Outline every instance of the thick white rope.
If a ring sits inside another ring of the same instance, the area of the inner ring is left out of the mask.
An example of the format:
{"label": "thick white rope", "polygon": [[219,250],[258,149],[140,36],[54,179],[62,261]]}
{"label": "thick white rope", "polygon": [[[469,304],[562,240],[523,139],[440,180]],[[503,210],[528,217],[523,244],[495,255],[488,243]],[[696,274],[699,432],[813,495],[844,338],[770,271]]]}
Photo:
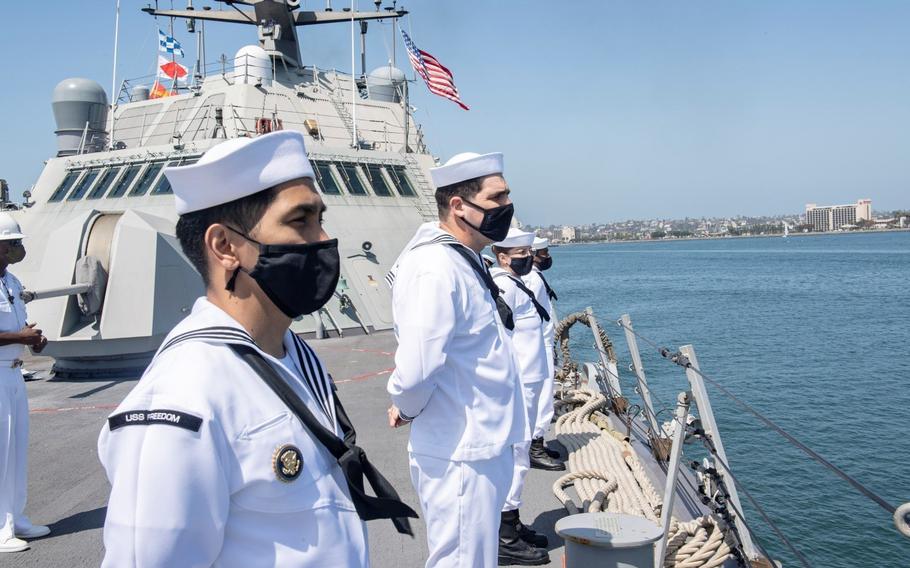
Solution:
{"label": "thick white rope", "polygon": [[[579,509],[587,512],[604,511],[642,516],[658,523],[663,500],[651,482],[631,445],[622,435],[609,428],[604,409],[608,402],[603,394],[589,387],[565,392],[554,404],[558,417],[555,427],[557,439],[568,450],[567,466],[570,472],[560,478],[553,486],[554,495],[566,506],[572,499],[565,490],[570,484],[583,503]],[[712,517],[706,516],[682,524],[675,519],[671,524],[664,566],[668,568],[715,568],[721,566],[731,553],[725,533]]]}

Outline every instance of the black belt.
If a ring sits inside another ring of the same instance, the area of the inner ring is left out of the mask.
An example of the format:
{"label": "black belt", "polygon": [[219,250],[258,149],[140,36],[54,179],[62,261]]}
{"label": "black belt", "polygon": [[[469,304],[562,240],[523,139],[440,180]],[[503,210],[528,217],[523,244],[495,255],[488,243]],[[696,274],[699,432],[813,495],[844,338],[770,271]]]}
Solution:
{"label": "black belt", "polygon": [[[272,366],[252,347],[243,344],[229,343],[229,347],[249,365],[252,369],[295,414],[314,437],[320,443],[333,455],[342,470],[358,515],[364,521],[386,518],[391,519],[399,533],[413,535],[408,518],[418,518],[417,512],[401,501],[393,487],[369,461],[361,448],[356,445],[356,433],[337,396],[333,396],[336,416],[345,438],[340,439],[317,420],[304,403]],[[364,476],[375,493],[375,497],[367,494],[364,488]]]}

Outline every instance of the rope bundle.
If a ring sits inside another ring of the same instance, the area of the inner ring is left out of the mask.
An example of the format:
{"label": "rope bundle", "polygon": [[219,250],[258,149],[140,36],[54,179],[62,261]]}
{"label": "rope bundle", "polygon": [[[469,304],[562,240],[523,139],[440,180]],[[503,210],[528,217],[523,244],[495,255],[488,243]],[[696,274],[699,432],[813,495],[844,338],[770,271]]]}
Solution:
{"label": "rope bundle", "polygon": [[[592,388],[564,391],[561,399],[554,402],[558,417],[555,427],[557,439],[568,451],[568,473],[555,482],[552,490],[568,511],[598,512],[603,511],[641,516],[659,524],[662,499],[648,477],[637,455],[625,437],[610,428],[605,409],[609,403],[607,397]],[[664,564],[665,568],[714,568],[722,565],[732,551],[725,541],[725,533],[709,515],[682,524],[673,518],[668,538],[668,546]],[[579,508],[565,490],[572,485],[583,504]]]}

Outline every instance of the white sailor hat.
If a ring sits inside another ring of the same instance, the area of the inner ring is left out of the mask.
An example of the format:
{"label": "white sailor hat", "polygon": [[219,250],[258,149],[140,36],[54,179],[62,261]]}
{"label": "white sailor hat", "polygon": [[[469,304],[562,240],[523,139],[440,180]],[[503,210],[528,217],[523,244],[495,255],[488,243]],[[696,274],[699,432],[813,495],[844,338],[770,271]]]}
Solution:
{"label": "white sailor hat", "polygon": [[295,131],[280,131],[253,138],[240,137],[223,142],[209,149],[196,164],[166,168],[164,172],[174,192],[177,213],[181,215],[237,200],[294,179],[315,177],[312,167],[307,157],[303,134]]}
{"label": "white sailor hat", "polygon": [[510,228],[508,233],[505,239],[492,245],[500,248],[505,248],[528,247],[532,246],[535,236],[533,233],[523,231],[516,228]]}
{"label": "white sailor hat", "polygon": [[540,250],[545,249],[549,247],[549,240],[545,238],[541,238],[535,236],[533,241],[532,248],[535,250]]}
{"label": "white sailor hat", "polygon": [[466,152],[455,155],[442,166],[430,169],[430,173],[435,187],[439,188],[465,181],[490,175],[503,174],[503,154],[499,152],[489,153],[483,155],[471,152]]}

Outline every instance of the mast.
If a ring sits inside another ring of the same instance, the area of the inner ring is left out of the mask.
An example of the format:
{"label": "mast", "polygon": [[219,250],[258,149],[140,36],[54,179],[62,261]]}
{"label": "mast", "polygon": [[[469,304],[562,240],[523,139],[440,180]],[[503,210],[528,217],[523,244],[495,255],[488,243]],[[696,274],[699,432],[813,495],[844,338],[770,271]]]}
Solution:
{"label": "mast", "polygon": [[[263,22],[279,27],[281,33],[277,40],[272,34],[260,34],[260,45],[275,57],[280,56],[289,64],[297,67],[301,65],[296,27],[353,21],[376,20],[388,18],[396,19],[408,14],[406,10],[362,12],[354,13],[345,11],[337,12],[330,9],[323,11],[311,11],[299,9],[299,2],[293,0],[219,0],[229,5],[234,10],[164,10],[151,7],[142,8],[142,11],[154,16],[214,21],[255,26],[263,29]],[[244,10],[237,6],[241,4],[253,8]]]}
{"label": "mast", "polygon": [[409,90],[408,81],[405,75],[403,82],[404,95],[403,100],[404,104],[403,108],[404,126],[404,153],[410,153],[409,142],[409,124],[410,120],[409,105]]}
{"label": "mast", "polygon": [[118,97],[116,86],[117,63],[118,57],[119,35],[120,0],[117,0],[115,10],[115,23],[114,46],[112,76],[111,103],[111,130],[109,138],[109,149],[113,149],[116,117],[116,109]]}
{"label": "mast", "polygon": [[356,149],[359,146],[357,142],[357,122],[356,113],[357,109],[356,102],[357,95],[355,57],[355,4],[355,0],[351,0],[351,6],[350,10],[351,16],[351,67],[352,71],[351,76],[352,100],[352,147]]}
{"label": "mast", "polygon": [[[173,50],[171,53],[173,68],[174,77],[173,75],[171,94],[177,94],[177,78],[178,76],[176,60],[176,50]],[[174,17],[169,17],[169,36],[176,39],[174,35]]]}

